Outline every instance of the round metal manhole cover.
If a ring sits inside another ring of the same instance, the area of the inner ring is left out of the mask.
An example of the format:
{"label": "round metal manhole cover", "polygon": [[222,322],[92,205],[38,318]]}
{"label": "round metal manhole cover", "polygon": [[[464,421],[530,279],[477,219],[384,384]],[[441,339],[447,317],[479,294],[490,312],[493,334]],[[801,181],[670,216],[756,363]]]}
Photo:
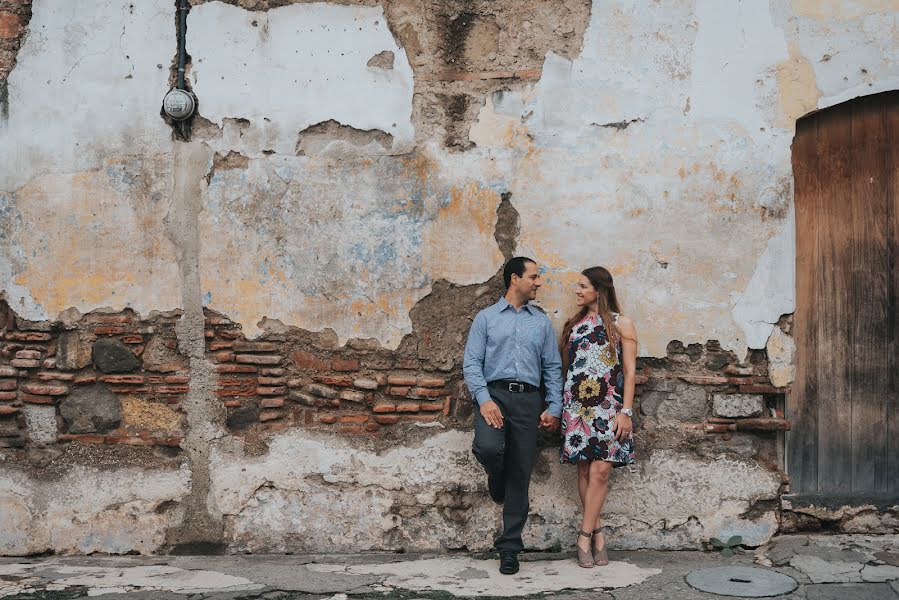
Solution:
{"label": "round metal manhole cover", "polygon": [[698,590],[724,596],[750,597],[748,598],[777,596],[791,592],[798,587],[797,582],[791,577],[770,570],[748,567],[716,567],[718,568],[699,569],[688,574],[686,580],[689,585]]}

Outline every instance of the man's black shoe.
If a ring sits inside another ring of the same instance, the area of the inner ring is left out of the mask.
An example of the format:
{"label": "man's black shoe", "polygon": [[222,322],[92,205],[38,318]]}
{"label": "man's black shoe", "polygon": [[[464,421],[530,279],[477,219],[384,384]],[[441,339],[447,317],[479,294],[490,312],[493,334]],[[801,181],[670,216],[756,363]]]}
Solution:
{"label": "man's black shoe", "polygon": [[503,503],[505,494],[505,481],[503,476],[498,474],[488,475],[488,489],[490,496],[494,502],[501,504]]}
{"label": "man's black shoe", "polygon": [[511,575],[517,573],[519,570],[519,562],[515,553],[511,552],[504,552],[500,554],[500,565],[499,570],[501,574]]}

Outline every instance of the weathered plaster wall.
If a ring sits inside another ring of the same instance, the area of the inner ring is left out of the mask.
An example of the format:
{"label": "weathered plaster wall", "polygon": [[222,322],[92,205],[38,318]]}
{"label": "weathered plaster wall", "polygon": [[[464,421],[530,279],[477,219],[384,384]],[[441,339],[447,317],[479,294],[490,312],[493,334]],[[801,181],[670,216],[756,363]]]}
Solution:
{"label": "weathered plaster wall", "polygon": [[[511,170],[513,201],[523,222],[520,252],[540,257],[547,265],[556,288],[549,291],[546,304],[568,308],[569,286],[584,263],[609,265],[643,331],[641,352],[658,357],[671,338],[688,342],[716,339],[742,357],[748,348],[762,348],[779,317],[794,310],[791,145],[796,117],[851,96],[897,87],[897,66],[889,47],[895,28],[896,11],[845,18],[839,14],[825,24],[760,3],[707,2],[670,4],[604,3],[594,9],[580,56],[571,61],[549,56],[535,90],[495,96],[485,108],[472,135],[479,147],[490,146],[496,154],[521,156]],[[829,62],[844,46],[854,49],[847,62]],[[803,46],[816,49],[810,60],[799,53]]]}
{"label": "weathered plaster wall", "polygon": [[180,293],[173,249],[161,226],[171,200],[170,130],[159,117],[159,90],[165,90],[169,62],[175,40],[170,3],[165,0],[129,3],[112,0],[96,2],[77,1],[61,3],[37,1],[14,68],[8,79],[8,113],[0,122],[0,213],[4,217],[0,225],[0,287],[11,305],[24,317],[35,320],[52,319],[71,306],[85,312],[101,306],[132,307],[142,312],[179,307]]}
{"label": "weathered plaster wall", "polygon": [[[611,268],[641,337],[639,466],[616,475],[606,515],[615,547],[694,548],[710,536],[737,533],[760,544],[779,527],[777,434],[744,432],[739,417],[778,414],[793,377],[789,314],[793,309],[793,224],[790,149],[797,117],[861,94],[899,87],[894,44],[899,7],[889,2],[491,2],[264,2],[195,2],[187,21],[188,81],[200,101],[189,143],[177,141],[158,108],[172,80],[176,33],[173,2],[34,2],[29,20],[0,2],[1,71],[0,152],[0,516],[0,553],[62,552],[267,551],[484,548],[499,518],[469,451],[471,406],[461,381],[460,356],[470,318],[500,294],[499,267],[511,254],[530,254],[544,266],[547,283],[540,296],[558,326],[571,309],[571,287],[582,267],[601,263]],[[577,509],[571,471],[558,465],[553,440],[546,439],[535,478],[529,545],[568,545]],[[84,413],[84,396],[103,399],[104,414]],[[717,412],[717,405],[739,408],[737,417]],[[79,428],[72,412],[93,421]]]}
{"label": "weathered plaster wall", "polygon": [[22,471],[20,465],[9,464],[13,457],[4,457],[0,477],[0,542],[3,554],[23,555],[44,553],[50,550],[63,553],[151,553],[162,546],[168,529],[182,518],[183,510],[178,506],[190,489],[190,471],[170,458],[158,457],[156,466],[130,465],[128,452],[119,452],[113,461],[108,453],[94,451],[85,456],[71,451],[65,456],[55,456],[56,465],[50,467],[35,460]]}
{"label": "weathered plaster wall", "polygon": [[[470,458],[471,434],[451,430],[380,454],[358,442],[335,442],[332,437],[291,432],[273,437],[267,455],[247,458],[239,446],[223,447],[213,458],[213,497],[226,521],[226,536],[232,548],[239,551],[305,552],[331,547],[347,551],[414,548],[433,550],[459,549],[486,550],[493,540],[483,532],[493,530],[502,510],[491,502],[484,502],[480,469]],[[607,505],[606,523],[615,530],[621,527],[627,534],[615,534],[617,548],[681,548],[694,546],[695,540],[741,532],[752,545],[768,539],[778,528],[772,513],[760,520],[741,520],[753,501],[777,493],[780,478],[758,466],[720,456],[711,462],[699,461],[664,451],[656,453],[638,472],[617,474]],[[573,469],[559,469],[556,449],[546,449],[541,455],[532,487],[531,511],[536,515],[527,529],[526,544],[532,547],[567,546],[578,511],[573,497],[559,496],[558,489],[576,490]],[[721,496],[706,494],[709,488],[725,490]],[[330,517],[324,522],[317,517],[325,512]]]}

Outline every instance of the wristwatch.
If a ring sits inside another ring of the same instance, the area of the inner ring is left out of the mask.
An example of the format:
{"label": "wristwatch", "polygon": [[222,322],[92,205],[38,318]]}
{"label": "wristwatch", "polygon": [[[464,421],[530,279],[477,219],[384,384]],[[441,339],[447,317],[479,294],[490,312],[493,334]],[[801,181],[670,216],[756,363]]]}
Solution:
{"label": "wristwatch", "polygon": [[629,417],[633,417],[633,409],[631,408],[623,408],[619,411],[623,414]]}

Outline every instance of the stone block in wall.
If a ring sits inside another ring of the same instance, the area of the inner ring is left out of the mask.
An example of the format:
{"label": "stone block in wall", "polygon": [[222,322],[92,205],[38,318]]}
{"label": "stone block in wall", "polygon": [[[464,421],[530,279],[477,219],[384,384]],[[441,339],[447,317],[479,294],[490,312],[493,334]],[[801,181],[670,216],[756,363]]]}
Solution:
{"label": "stone block in wall", "polygon": [[68,432],[73,434],[88,433],[102,433],[107,432],[117,427],[121,421],[122,415],[122,409],[120,400],[105,383],[97,383],[92,385],[78,388],[60,403],[60,412],[68,427]]}
{"label": "stone block in wall", "polygon": [[334,399],[338,397],[338,392],[332,388],[325,385],[315,384],[306,385],[305,391],[314,395],[329,399]]}
{"label": "stone block in wall", "polygon": [[26,426],[28,437],[33,443],[46,444],[51,444],[56,443],[57,439],[58,428],[55,405],[24,404],[23,409],[26,422]]}
{"label": "stone block in wall", "polygon": [[359,379],[355,379],[353,382],[354,387],[361,389],[368,390],[376,390],[379,386],[378,382],[372,379],[361,378]]}
{"label": "stone block in wall", "polygon": [[713,339],[706,344],[705,353],[705,365],[708,370],[715,372],[720,370],[736,359],[735,355],[730,351],[722,349],[721,344]]}
{"label": "stone block in wall", "polygon": [[226,426],[231,429],[238,430],[244,430],[249,428],[258,423],[261,410],[258,402],[251,401],[233,410],[229,410],[226,422]]}
{"label": "stone block in wall", "polygon": [[768,374],[771,384],[776,387],[785,387],[792,383],[795,377],[795,367],[794,363],[795,343],[792,337],[783,333],[780,328],[775,327],[767,343],[766,348],[768,359]]}
{"label": "stone block in wall", "polygon": [[128,347],[117,339],[109,338],[101,338],[96,341],[94,345],[92,354],[93,360],[99,370],[104,373],[125,373],[133,371],[141,366],[141,362]]}
{"label": "stone block in wall", "polygon": [[639,399],[640,412],[645,415],[650,416],[657,416],[659,406],[669,398],[669,392],[656,390],[644,392]]}
{"label": "stone block in wall", "polygon": [[301,350],[297,350],[291,354],[291,359],[298,368],[304,370],[327,370],[329,366],[328,362],[320,358],[313,353]]}
{"label": "stone block in wall", "polygon": [[753,417],[762,415],[765,405],[763,396],[758,394],[715,394],[713,397],[713,412],[715,416],[728,418]]}
{"label": "stone block in wall", "polygon": [[17,413],[9,413],[0,416],[0,437],[7,437],[18,436],[20,432],[16,417]]}
{"label": "stone block in wall", "polygon": [[187,361],[175,348],[174,340],[168,340],[161,336],[157,335],[150,338],[146,345],[141,357],[143,362],[143,369],[156,372],[168,372],[177,370],[187,367]]}
{"label": "stone block in wall", "polygon": [[180,435],[182,431],[182,418],[180,413],[165,403],[156,402],[130,396],[122,399],[122,415],[121,426],[127,430],[134,430],[162,435]]}
{"label": "stone block in wall", "polygon": [[668,395],[668,399],[659,404],[656,414],[657,418],[662,421],[696,422],[704,420],[708,413],[708,403],[706,391],[702,386],[678,386],[678,390]]}
{"label": "stone block in wall", "polygon": [[652,378],[651,376],[643,387],[647,390],[665,392],[672,392],[676,391],[678,383],[674,380],[661,378]]}

